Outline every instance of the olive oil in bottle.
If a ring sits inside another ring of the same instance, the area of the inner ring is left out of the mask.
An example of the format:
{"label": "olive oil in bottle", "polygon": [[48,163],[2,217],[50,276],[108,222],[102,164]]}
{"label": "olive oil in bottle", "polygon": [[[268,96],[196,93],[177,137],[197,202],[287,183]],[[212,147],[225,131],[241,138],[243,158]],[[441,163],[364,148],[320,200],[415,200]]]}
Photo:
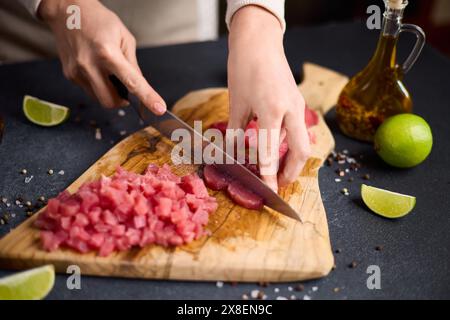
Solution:
{"label": "olive oil in bottle", "polygon": [[[343,133],[353,138],[365,141],[372,141],[377,128],[386,118],[393,115],[412,111],[412,100],[408,91],[402,81],[403,77],[410,69],[418,57],[425,43],[425,35],[421,28],[414,25],[402,24],[403,11],[408,3],[406,0],[385,0],[386,9],[384,15],[382,30],[375,53],[366,67],[349,81],[340,94],[336,110],[338,124]],[[411,32],[417,35],[417,40],[413,50],[403,65],[398,65],[396,57],[398,40],[400,32]]]}

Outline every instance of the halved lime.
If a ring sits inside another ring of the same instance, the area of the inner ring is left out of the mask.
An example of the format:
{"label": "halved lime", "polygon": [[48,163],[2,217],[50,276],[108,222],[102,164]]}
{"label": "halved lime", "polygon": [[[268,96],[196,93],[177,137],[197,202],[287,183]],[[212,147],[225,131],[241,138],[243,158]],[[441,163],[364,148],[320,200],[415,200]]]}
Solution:
{"label": "halved lime", "polygon": [[53,126],[58,125],[65,121],[69,117],[70,109],[64,106],[59,105],[30,96],[26,95],[23,101],[23,111],[28,120],[38,125],[45,126]]}
{"label": "halved lime", "polygon": [[389,218],[399,218],[404,216],[408,214],[414,207],[416,203],[416,198],[412,196],[402,194],[393,192],[386,190],[373,187],[362,184],[361,188],[361,192],[362,198],[365,204],[374,212],[384,217]]}
{"label": "halved lime", "polygon": [[0,300],[36,300],[44,298],[54,286],[55,273],[53,265],[46,265],[44,266],[18,273],[0,279]]}

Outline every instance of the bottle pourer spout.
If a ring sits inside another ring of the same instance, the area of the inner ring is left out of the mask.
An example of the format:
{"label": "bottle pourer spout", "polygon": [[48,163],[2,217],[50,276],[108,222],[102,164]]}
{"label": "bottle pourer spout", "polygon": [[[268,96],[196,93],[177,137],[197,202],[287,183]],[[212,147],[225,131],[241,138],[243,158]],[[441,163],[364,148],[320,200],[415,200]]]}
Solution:
{"label": "bottle pourer spout", "polygon": [[406,0],[385,0],[387,6],[392,9],[397,10],[401,10],[405,8],[408,4],[408,1]]}

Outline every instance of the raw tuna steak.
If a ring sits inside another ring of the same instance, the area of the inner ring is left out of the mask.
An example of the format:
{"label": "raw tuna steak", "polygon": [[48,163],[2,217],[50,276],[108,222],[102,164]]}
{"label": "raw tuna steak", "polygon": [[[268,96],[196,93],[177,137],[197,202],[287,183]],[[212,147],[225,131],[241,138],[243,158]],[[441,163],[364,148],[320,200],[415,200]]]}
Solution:
{"label": "raw tuna steak", "polygon": [[[249,209],[260,210],[264,205],[262,198],[241,184],[233,180],[232,178],[221,172],[213,165],[206,165],[203,170],[203,177],[205,182],[208,187],[216,191],[225,190],[232,200],[237,204]],[[248,124],[245,130],[246,134],[245,140],[246,148],[257,148],[257,134],[253,131],[249,131],[249,129],[253,129],[258,130],[257,120],[251,120]],[[318,115],[307,106],[305,109],[305,121],[308,128],[309,128],[318,124]],[[280,164],[282,165],[284,159],[288,151],[288,143],[286,138],[280,143],[279,152]],[[210,128],[219,129],[224,136],[226,134],[227,122],[219,122],[212,124]],[[246,161],[245,166],[255,174],[259,176],[259,170],[257,164],[251,164]],[[309,130],[309,134],[311,143],[315,143],[315,137]]]}
{"label": "raw tuna steak", "polygon": [[307,106],[305,108],[305,122],[308,128],[312,127],[318,124],[318,120],[319,121],[317,113],[311,109]]}
{"label": "raw tuna steak", "polygon": [[123,251],[135,246],[141,247],[151,244],[158,244],[164,246],[173,246],[185,244],[206,234],[205,228],[210,214],[217,209],[216,198],[209,196],[203,181],[195,174],[179,177],[172,172],[169,166],[160,167],[151,164],[142,175],[126,171],[120,167],[112,177],[103,177],[97,181],[83,184],[77,192],[72,195],[65,191],[55,198],[49,200],[47,208],[34,223],[41,231],[42,247],[50,252],[64,246],[82,253],[96,251],[103,257],[114,251]]}

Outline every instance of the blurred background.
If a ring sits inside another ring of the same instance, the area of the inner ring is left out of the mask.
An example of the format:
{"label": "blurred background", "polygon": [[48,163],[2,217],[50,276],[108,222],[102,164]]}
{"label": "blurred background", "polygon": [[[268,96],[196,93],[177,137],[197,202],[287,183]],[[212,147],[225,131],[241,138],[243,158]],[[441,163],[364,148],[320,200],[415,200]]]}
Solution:
{"label": "blurred background", "polygon": [[[120,0],[100,0],[105,6],[116,13],[136,38],[140,47],[156,46],[195,41],[216,39],[217,35],[224,36],[228,32],[225,23],[226,0],[135,0],[127,2]],[[23,5],[24,1],[12,0],[0,0],[0,63],[24,61],[40,58],[49,58],[57,55],[54,37],[45,23],[34,17]],[[285,0],[285,15],[288,28],[323,25],[356,21],[362,25],[368,19],[367,8],[371,5],[378,5],[384,11],[384,0]],[[404,22],[420,25],[425,31],[427,36],[427,42],[450,57],[450,0],[409,0],[409,4],[406,8]]]}
{"label": "blurred background", "polygon": [[[286,0],[285,13],[288,28],[299,26],[308,26],[349,21],[357,21],[366,20],[368,16],[366,13],[368,6],[375,4],[379,5],[383,11],[384,7],[382,0],[347,0],[343,1],[329,0]],[[450,57],[450,0],[410,0],[405,12],[404,22],[417,24],[425,30],[427,37],[427,42]],[[220,12],[219,17],[224,17],[226,6],[226,0],[220,0]],[[220,23],[220,34],[226,34],[226,27],[223,19],[219,19]]]}

